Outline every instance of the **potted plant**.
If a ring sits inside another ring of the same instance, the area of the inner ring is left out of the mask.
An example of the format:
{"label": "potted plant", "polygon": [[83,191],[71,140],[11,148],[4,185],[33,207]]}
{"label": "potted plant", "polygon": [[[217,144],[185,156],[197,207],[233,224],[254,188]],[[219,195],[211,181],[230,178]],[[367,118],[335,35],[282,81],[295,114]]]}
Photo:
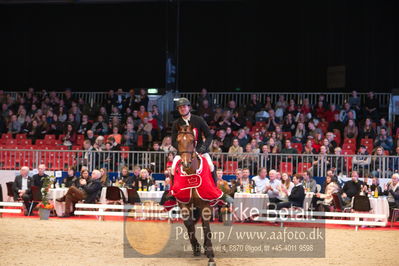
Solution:
{"label": "potted plant", "polygon": [[39,205],[39,212],[40,220],[48,220],[51,211],[54,207],[53,204],[50,203],[48,199],[48,193],[49,189],[53,182],[49,176],[46,176],[42,178],[43,182],[43,186],[41,189],[42,197],[42,201]]}

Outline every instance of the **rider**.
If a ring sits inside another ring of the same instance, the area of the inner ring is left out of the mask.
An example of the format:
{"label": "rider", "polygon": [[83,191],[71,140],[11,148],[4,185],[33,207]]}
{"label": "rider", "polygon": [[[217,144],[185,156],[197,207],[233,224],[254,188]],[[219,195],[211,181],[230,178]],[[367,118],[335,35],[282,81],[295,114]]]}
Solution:
{"label": "rider", "polygon": [[[186,98],[179,98],[177,101],[177,109],[180,115],[178,119],[173,122],[172,129],[172,146],[177,149],[178,145],[177,142],[177,138],[178,130],[179,126],[187,125],[191,125],[195,131],[197,136],[196,139],[197,140],[196,149],[197,153],[201,154],[205,158],[206,158],[212,172],[215,184],[217,178],[216,174],[216,170],[210,157],[208,149],[211,144],[212,140],[212,135],[207,124],[203,118],[199,116],[190,113],[191,107],[191,102]],[[226,194],[221,198],[229,203],[232,203],[232,198]],[[202,136],[206,137],[204,142]]]}

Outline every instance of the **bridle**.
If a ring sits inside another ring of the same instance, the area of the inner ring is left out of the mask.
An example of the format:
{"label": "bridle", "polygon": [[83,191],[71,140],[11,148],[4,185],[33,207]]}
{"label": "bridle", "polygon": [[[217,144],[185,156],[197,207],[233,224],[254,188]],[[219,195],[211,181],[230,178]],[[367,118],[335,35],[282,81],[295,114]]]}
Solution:
{"label": "bridle", "polygon": [[[195,149],[194,144],[193,142],[193,151],[178,151],[178,154],[181,155],[185,153],[191,154],[191,157],[194,158],[195,153]],[[180,131],[179,130],[178,135],[185,134],[192,135],[195,139],[195,136],[193,132],[185,131]]]}

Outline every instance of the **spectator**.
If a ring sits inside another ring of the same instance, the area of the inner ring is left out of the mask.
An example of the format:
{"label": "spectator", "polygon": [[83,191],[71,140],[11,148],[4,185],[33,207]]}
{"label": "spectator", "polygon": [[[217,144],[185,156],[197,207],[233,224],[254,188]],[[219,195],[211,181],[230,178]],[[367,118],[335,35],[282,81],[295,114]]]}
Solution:
{"label": "spectator", "polygon": [[238,136],[237,137],[239,141],[240,146],[244,148],[246,146],[250,139],[246,133],[244,129],[240,129],[238,132]]}
{"label": "spectator", "polygon": [[138,108],[141,108],[141,106],[144,106],[146,112],[148,108],[149,98],[147,94],[147,90],[143,88],[142,87],[139,91],[139,97],[137,98],[139,102],[138,103],[140,107]]}
{"label": "spectator", "polygon": [[390,158],[385,158],[384,155],[384,151],[383,147],[377,147],[375,151],[374,156],[372,156],[371,163],[371,175],[374,177],[381,178],[386,176],[390,176],[393,174],[389,172],[388,167],[388,159]]}
{"label": "spectator", "polygon": [[336,179],[331,171],[328,171],[326,178],[325,184],[323,185],[323,189],[324,193],[318,193],[317,192],[316,197],[324,200],[323,201],[319,206],[320,211],[330,211],[330,208],[333,204],[333,197],[332,195],[337,193],[341,190],[338,184]]}
{"label": "spectator", "polygon": [[81,134],[85,135],[87,131],[91,129],[92,127],[92,123],[90,123],[88,119],[88,115],[86,114],[85,113],[82,117],[82,122],[81,122],[77,131],[78,134]]}
{"label": "spectator", "polygon": [[231,145],[228,152],[229,155],[229,158],[238,158],[237,155],[241,155],[243,153],[243,149],[239,144],[239,140],[236,138],[234,138],[232,143],[232,147]]}
{"label": "spectator", "polygon": [[298,123],[296,128],[295,133],[292,139],[293,142],[296,143],[303,143],[305,142],[307,138],[307,133],[304,124],[300,122],[301,123]]}
{"label": "spectator", "polygon": [[112,185],[112,181],[109,178],[109,176],[106,168],[101,168],[100,171],[101,175],[100,180],[102,186],[105,187],[110,186]]}
{"label": "spectator", "polygon": [[95,203],[98,197],[102,187],[100,180],[101,176],[101,172],[97,170],[93,170],[92,174],[92,178],[88,180],[86,179],[79,179],[79,184],[80,184],[79,188],[73,186],[69,188],[65,196],[62,197],[56,200],[60,202],[65,201],[65,214],[62,218],[70,217],[71,215],[70,211],[71,207],[79,201],[85,200],[85,203]]}
{"label": "spectator", "polygon": [[68,188],[72,186],[76,181],[78,179],[75,174],[75,168],[73,167],[68,167],[67,176],[67,177],[63,179],[62,183]]}
{"label": "spectator", "polygon": [[389,167],[390,171],[397,173],[398,173],[399,169],[399,146],[397,146],[396,149],[396,155],[391,157],[390,160]]}
{"label": "spectator", "polygon": [[322,147],[323,145],[326,149],[328,154],[330,154],[334,153],[334,147],[329,141],[327,138],[324,138],[322,141]]}
{"label": "spectator", "polygon": [[165,167],[166,169],[170,167],[172,167],[173,162],[175,155],[175,153],[173,152],[168,152],[167,155],[166,167]]}
{"label": "spectator", "polygon": [[145,106],[142,105],[139,107],[138,116],[143,122],[145,117],[146,119],[148,116],[148,112],[146,110]]}
{"label": "spectator", "polygon": [[301,112],[307,119],[311,119],[312,118],[311,116],[312,112],[312,108],[311,106],[308,98],[306,98],[303,100],[303,104],[300,110],[300,114]]}
{"label": "spectator", "polygon": [[137,134],[132,123],[128,123],[126,126],[126,131],[124,132],[123,139],[123,146],[127,146],[132,150],[134,149],[137,142]]}
{"label": "spectator", "polygon": [[99,135],[106,135],[108,132],[108,127],[107,123],[104,122],[104,118],[103,115],[99,115],[97,118],[97,121],[93,124],[92,129],[93,133]]}
{"label": "spectator", "polygon": [[246,146],[245,151],[242,156],[241,159],[240,163],[240,167],[245,168],[249,168],[253,170],[251,171],[257,171],[258,163],[259,158],[258,157],[254,152],[250,143],[249,142]]}
{"label": "spectator", "polygon": [[331,162],[331,166],[330,170],[332,170],[336,175],[340,175],[346,173],[346,167],[345,158],[341,156],[342,149],[339,147],[336,147],[334,150],[334,154],[336,155],[330,158]]}
{"label": "spectator", "polygon": [[327,141],[328,139],[330,146],[331,144],[333,148],[336,148],[338,146],[335,140],[334,139],[335,136],[334,133],[330,132],[327,132],[326,135]]}
{"label": "spectator", "polygon": [[8,125],[8,132],[13,134],[14,135],[20,133],[21,129],[21,124],[18,120],[16,115],[12,115],[11,118],[11,119]]}
{"label": "spectator", "polygon": [[127,166],[124,166],[121,168],[121,172],[119,174],[117,179],[123,181],[123,183],[127,183],[124,181],[127,181],[130,177],[129,168]]}
{"label": "spectator", "polygon": [[155,184],[154,181],[149,173],[147,169],[141,169],[140,171],[140,175],[138,181],[139,190],[141,190],[141,189],[145,191],[149,190],[150,187]]}
{"label": "spectator", "polygon": [[291,113],[288,113],[285,117],[282,129],[284,133],[285,132],[291,132],[292,135],[296,134],[295,133],[296,128],[296,124]]}
{"label": "spectator", "polygon": [[164,129],[163,128],[163,120],[162,115],[159,111],[159,110],[158,106],[154,104],[153,106],[152,104],[152,114],[153,118],[157,120],[157,123],[160,130]]}
{"label": "spectator", "polygon": [[303,207],[303,202],[305,198],[305,194],[304,189],[301,182],[303,178],[300,174],[296,174],[293,178],[293,182],[294,186],[291,191],[290,195],[288,197],[288,202],[281,202],[277,204],[277,210],[279,210],[283,208],[289,208],[293,206],[299,207]]}
{"label": "spectator", "polygon": [[353,110],[348,102],[347,102],[343,104],[345,105],[344,106],[340,113],[339,118],[342,123],[347,123],[348,119],[349,121],[348,113],[352,112],[352,113],[354,117],[352,118],[356,119],[356,114],[354,110]]}
{"label": "spectator", "polygon": [[380,146],[389,151],[390,152],[391,152],[394,146],[392,137],[387,134],[387,132],[386,128],[381,128],[379,134],[375,140],[374,143],[375,146]]}
{"label": "spectator", "polygon": [[[285,147],[281,151],[282,154],[296,154],[298,153],[297,149],[296,149],[291,146],[291,142],[288,138],[286,141],[285,139]],[[287,162],[291,162],[293,157],[294,156],[283,156],[282,161]]]}
{"label": "spectator", "polygon": [[351,98],[350,96],[348,103],[349,101],[350,106],[357,114],[361,114],[361,110],[360,105],[361,105],[361,101],[360,97],[358,97],[357,91],[353,90],[352,93]]}
{"label": "spectator", "polygon": [[85,140],[89,140],[91,145],[94,145],[96,138],[94,135],[93,131],[91,130],[87,130],[85,138]]}
{"label": "spectator", "polygon": [[361,145],[356,156],[354,157],[352,161],[354,170],[357,171],[356,174],[360,173],[363,176],[368,176],[369,170],[369,168],[371,160],[368,153],[366,149],[366,146],[362,145]]}
{"label": "spectator", "polygon": [[344,130],[344,138],[353,139],[357,139],[358,135],[358,129],[356,125],[354,120],[349,118],[348,123]]}
{"label": "spectator", "polygon": [[334,120],[330,123],[329,124],[328,131],[333,132],[334,132],[334,129],[339,130],[339,131],[343,136],[344,128],[344,123],[340,121],[338,113],[334,115]]}
{"label": "spectator", "polygon": [[360,128],[359,138],[361,139],[366,138],[375,139],[376,135],[376,132],[372,126],[372,122],[370,118],[366,118],[364,124],[364,126]]}
{"label": "spectator", "polygon": [[259,100],[257,95],[256,94],[252,94],[250,100],[246,106],[246,112],[247,116],[252,116],[256,113],[260,111],[262,107],[262,105]]}
{"label": "spectator", "polygon": [[315,117],[321,120],[324,119],[326,119],[326,113],[327,111],[325,107],[324,106],[324,102],[320,101],[318,101],[317,106],[315,109]]}
{"label": "spectator", "polygon": [[364,190],[364,183],[360,180],[358,180],[358,172],[356,171],[352,171],[351,178],[351,180],[346,182],[342,190],[342,198],[344,202],[345,206],[347,206],[351,205],[351,201],[353,196],[359,195],[362,190]]}
{"label": "spectator", "polygon": [[366,117],[370,117],[374,120],[377,120],[378,116],[379,106],[378,99],[374,98],[374,94],[373,92],[369,92],[367,96],[366,100],[364,104],[365,110],[365,115]]}
{"label": "spectator", "polygon": [[32,139],[32,142],[35,143],[37,139],[42,139],[43,137],[42,132],[42,128],[39,124],[37,120],[33,120],[32,122],[32,126],[29,132],[28,133],[27,137],[30,139]]}
{"label": "spectator", "polygon": [[148,118],[147,116],[148,122],[148,123],[152,125],[152,131],[151,129],[152,139],[155,140],[159,140],[160,130],[160,126],[159,128],[158,121],[155,119],[154,119],[151,112],[148,112]]}
{"label": "spectator", "polygon": [[385,185],[384,193],[383,194],[387,196],[387,199],[392,213],[392,209],[394,208],[398,208],[399,206],[399,174],[397,173],[396,173],[392,175],[391,181],[390,181],[386,184]]}
{"label": "spectator", "polygon": [[[58,118],[61,123],[64,123],[67,119],[67,113],[66,115],[64,107],[60,106],[58,112]],[[33,113],[36,114],[36,112]]]}
{"label": "spectator", "polygon": [[161,147],[160,147],[163,151],[167,153],[168,152],[177,152],[177,151],[172,145],[172,140],[170,136],[165,136],[162,141]]}
{"label": "spectator", "polygon": [[312,178],[310,177],[309,172],[310,171],[306,171],[302,173],[303,181],[302,183],[305,190],[305,192],[311,192],[316,193],[317,191],[316,181]]}
{"label": "spectator", "polygon": [[[63,133],[63,125],[58,119],[58,115],[56,114],[55,113],[52,117],[52,122],[49,126],[48,132],[46,133],[51,134],[53,134],[57,136],[57,137],[61,134]],[[27,118],[28,120],[28,117]]]}
{"label": "spectator", "polygon": [[280,145],[278,145],[273,137],[271,137],[267,142],[267,144],[266,144],[270,153],[279,153],[281,150],[281,142]]}
{"label": "spectator", "polygon": [[26,211],[30,209],[30,205],[32,198],[31,186],[33,185],[33,181],[31,177],[29,175],[29,167],[23,166],[25,167],[21,167],[20,171],[20,175],[16,176],[12,188],[14,196],[14,201],[18,201],[18,199],[22,199],[24,203],[26,212],[25,210],[24,216],[32,215]]}
{"label": "spectator", "polygon": [[265,168],[260,168],[258,172],[258,175],[252,178],[253,183],[254,181],[255,187],[255,192],[258,193],[262,193],[262,194],[266,192],[266,188],[269,184],[269,181],[267,177],[267,169]]}
{"label": "spectator", "polygon": [[378,134],[382,133],[379,131],[383,128],[385,128],[387,132],[387,135],[390,136],[391,136],[392,130],[392,128],[388,125],[386,120],[385,118],[381,118],[380,120],[380,124],[381,125],[377,126],[377,134]]}
{"label": "spectator", "polygon": [[68,124],[65,133],[64,131],[65,136],[63,138],[63,145],[68,146],[73,146],[76,140],[76,134],[72,124]]}
{"label": "spectator", "polygon": [[298,113],[298,108],[296,104],[294,99],[290,99],[289,102],[289,106],[288,106],[286,111],[289,113],[294,117],[296,117]]}
{"label": "spectator", "polygon": [[121,144],[122,142],[122,136],[123,135],[119,134],[119,128],[117,127],[113,127],[112,130],[112,134],[108,136],[112,136],[117,144]]}
{"label": "spectator", "polygon": [[265,189],[265,193],[267,193],[269,197],[269,202],[273,203],[277,203],[280,202],[280,199],[278,199],[279,195],[279,190],[281,186],[281,181],[276,178],[277,174],[277,171],[272,169],[272,170],[269,171],[269,184],[266,185]]}
{"label": "spectator", "polygon": [[291,180],[287,173],[283,173],[281,176],[281,185],[279,189],[279,199],[283,202],[287,202],[292,190],[294,186],[294,184]]}
{"label": "spectator", "polygon": [[280,123],[280,119],[275,116],[275,111],[272,109],[268,110],[269,116],[267,120],[266,127],[267,131],[274,131],[279,124]]}
{"label": "spectator", "polygon": [[40,164],[38,167],[38,173],[32,176],[33,181],[33,185],[39,187],[37,188],[42,188],[43,186],[43,178],[49,177],[47,176],[49,175],[45,174],[46,166],[44,164]]}
{"label": "spectator", "polygon": [[198,101],[196,105],[197,108],[200,107],[201,103],[202,103],[206,100],[210,106],[213,104],[211,96],[209,95],[207,90],[206,88],[202,88],[200,94],[199,99],[198,97]]}
{"label": "spectator", "polygon": [[133,168],[133,174],[128,176],[128,178],[122,181],[124,182],[126,187],[130,188],[134,188],[137,190],[139,187],[139,185],[137,181],[139,180],[140,173],[141,169],[140,166],[136,165]]}
{"label": "spectator", "polygon": [[373,179],[372,177],[372,183],[370,187],[369,188],[372,193],[375,193],[376,189],[378,194],[379,195],[383,195],[383,192],[381,187],[379,183],[379,178],[374,177]]}

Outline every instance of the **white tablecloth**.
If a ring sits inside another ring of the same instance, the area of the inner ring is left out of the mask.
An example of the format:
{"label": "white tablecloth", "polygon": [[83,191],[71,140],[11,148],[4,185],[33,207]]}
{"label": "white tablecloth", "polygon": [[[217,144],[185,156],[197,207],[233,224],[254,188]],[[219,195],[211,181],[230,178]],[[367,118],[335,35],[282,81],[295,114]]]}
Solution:
{"label": "white tablecloth", "polygon": [[65,211],[65,202],[60,202],[56,201],[57,198],[61,198],[62,197],[67,193],[68,189],[69,188],[56,188],[54,189],[50,189],[48,194],[48,198],[52,203],[56,212],[57,215],[60,216],[64,215]]}
{"label": "white tablecloth", "polygon": [[234,199],[233,208],[234,214],[233,216],[235,221],[242,221],[251,216],[251,212],[253,214],[259,213],[260,210],[268,209],[267,208],[269,201],[268,194],[262,194],[240,193],[234,193]]}
{"label": "white tablecloth", "polygon": [[[139,196],[141,200],[141,201],[146,200],[153,200],[157,202],[160,202],[164,191],[138,191]],[[105,202],[106,204],[106,188],[105,186],[102,190],[100,198],[100,203],[104,204]],[[122,191],[127,201],[128,198],[127,188],[120,188]]]}
{"label": "white tablecloth", "polygon": [[[387,222],[389,215],[389,204],[387,198],[384,196],[376,198],[370,198],[369,197],[370,201],[371,212],[375,214],[381,214],[385,215],[386,218],[381,221],[386,222]],[[379,220],[381,219],[376,219]]]}

